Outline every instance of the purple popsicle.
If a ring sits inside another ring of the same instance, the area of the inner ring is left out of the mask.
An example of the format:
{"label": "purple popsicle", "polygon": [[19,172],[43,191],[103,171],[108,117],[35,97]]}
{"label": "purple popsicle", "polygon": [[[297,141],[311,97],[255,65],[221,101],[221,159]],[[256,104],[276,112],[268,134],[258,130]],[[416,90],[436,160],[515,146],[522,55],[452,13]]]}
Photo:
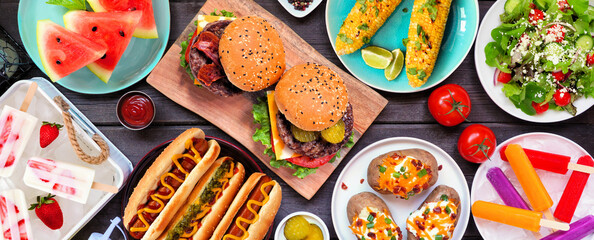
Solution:
{"label": "purple popsicle", "polygon": [[558,231],[543,238],[540,240],[577,240],[581,239],[594,232],[594,215],[589,215],[575,222],[570,224],[570,230],[566,231]]}
{"label": "purple popsicle", "polygon": [[530,210],[530,208],[517,191],[506,176],[501,169],[497,167],[492,167],[494,168],[489,169],[486,175],[488,179],[499,195],[505,204],[508,206]]}

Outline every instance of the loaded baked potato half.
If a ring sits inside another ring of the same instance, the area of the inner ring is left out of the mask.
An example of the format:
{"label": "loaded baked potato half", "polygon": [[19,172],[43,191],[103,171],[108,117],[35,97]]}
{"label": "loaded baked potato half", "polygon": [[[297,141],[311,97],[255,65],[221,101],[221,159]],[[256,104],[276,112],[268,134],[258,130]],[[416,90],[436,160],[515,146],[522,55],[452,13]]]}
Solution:
{"label": "loaded baked potato half", "polygon": [[439,185],[433,190],[420,207],[409,216],[406,223],[407,235],[408,235],[407,240],[445,240],[452,239],[455,228],[459,218],[460,206],[460,199],[456,190],[450,187],[443,185]]}
{"label": "loaded baked potato half", "polygon": [[403,239],[401,229],[395,222],[385,202],[380,198],[374,194],[369,192],[363,192],[351,197],[347,205],[347,215],[351,224],[349,227],[358,239],[374,239],[397,240]]}
{"label": "loaded baked potato half", "polygon": [[393,151],[379,156],[372,160],[368,168],[367,178],[370,186],[379,193],[387,194],[391,193],[403,199],[409,199],[409,197],[416,195],[429,188],[435,184],[438,178],[438,165],[434,156],[427,151],[420,149],[407,149],[405,150]]}

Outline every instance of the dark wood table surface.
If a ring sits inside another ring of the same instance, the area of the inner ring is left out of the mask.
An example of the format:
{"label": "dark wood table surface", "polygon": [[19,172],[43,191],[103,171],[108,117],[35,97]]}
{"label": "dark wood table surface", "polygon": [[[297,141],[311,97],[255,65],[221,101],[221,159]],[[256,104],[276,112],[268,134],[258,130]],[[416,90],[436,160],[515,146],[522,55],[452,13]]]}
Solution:
{"label": "dark wood table surface", "polygon": [[[454,158],[464,173],[470,189],[476,171],[479,165],[467,162],[460,156],[456,148],[458,137],[465,127],[473,123],[484,124],[494,131],[499,143],[517,135],[532,132],[548,132],[561,135],[574,141],[590,152],[594,152],[591,136],[594,119],[594,111],[590,110],[572,119],[558,123],[538,124],[524,121],[511,116],[495,105],[481,86],[475,69],[473,48],[464,61],[453,74],[440,85],[451,83],[459,84],[467,90],[472,102],[472,110],[469,117],[470,122],[453,127],[445,127],[437,124],[428,111],[427,99],[432,90],[407,94],[398,94],[379,91],[390,102],[349,154],[315,196],[309,201],[302,197],[281,180],[283,199],[275,224],[287,215],[296,211],[309,211],[317,214],[325,221],[334,240],[336,236],[332,223],[330,207],[333,186],[344,165],[360,150],[368,145],[385,138],[401,136],[420,138],[431,142],[443,149]],[[197,115],[176,104],[151,87],[143,80],[129,88],[115,93],[102,95],[85,95],[70,91],[56,84],[59,90],[67,97],[135,164],[151,149],[164,141],[175,137],[187,128],[198,127],[204,130],[207,135],[219,137],[237,144],[232,138]],[[338,66],[344,68],[334,52],[327,36],[324,17],[325,1],[308,16],[301,19],[295,18],[285,11],[276,0],[258,0],[257,2],[288,25],[306,41],[327,58]],[[144,91],[152,97],[156,105],[157,113],[154,123],[148,128],[141,131],[130,131],[121,126],[116,117],[115,108],[117,101],[121,95],[130,90]],[[184,0],[170,0],[171,16],[169,47],[201,7],[204,1]],[[103,232],[109,224],[109,219],[121,215],[122,192],[116,195],[73,239],[87,239],[92,232]],[[20,42],[17,23],[18,0],[0,0],[0,23],[10,34]],[[471,218],[463,239],[482,239]],[[479,4],[481,20],[494,1],[485,1],[480,0]],[[33,69],[24,78],[41,76],[46,77],[39,69]],[[260,163],[266,173],[276,179],[281,179]]]}

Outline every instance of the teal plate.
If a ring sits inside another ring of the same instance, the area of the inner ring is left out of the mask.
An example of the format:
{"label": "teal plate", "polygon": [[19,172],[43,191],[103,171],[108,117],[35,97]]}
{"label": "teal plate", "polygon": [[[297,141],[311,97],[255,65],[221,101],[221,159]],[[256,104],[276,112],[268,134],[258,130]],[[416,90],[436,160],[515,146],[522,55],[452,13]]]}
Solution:
{"label": "teal plate", "polygon": [[[153,6],[159,38],[155,39],[148,39],[132,38],[108,83],[106,84],[93,74],[89,69],[85,67],[56,82],[69,90],[81,93],[90,94],[102,94],[114,92],[124,89],[136,83],[144,78],[156,65],[163,54],[169,38],[170,18],[169,1],[153,0]],[[40,0],[21,0],[19,4],[18,13],[18,25],[21,38],[26,50],[38,68],[45,72],[41,63],[38,50],[36,36],[36,28],[38,20],[49,19],[58,24],[64,26],[62,16],[69,10],[65,7],[50,5]]]}
{"label": "teal plate", "polygon": [[[339,56],[340,60],[353,75],[370,86],[385,91],[403,93],[416,92],[431,88],[444,80],[460,65],[471,49],[478,29],[479,15],[478,0],[453,0],[447,22],[445,32],[437,62],[433,71],[426,84],[418,88],[414,88],[408,85],[408,81],[404,69],[394,81],[388,81],[384,75],[384,70],[375,69],[366,65],[362,59],[360,50],[350,54]],[[401,40],[407,38],[410,21],[413,0],[403,0],[385,23],[375,34],[368,45],[379,46],[391,50],[399,48],[405,53],[406,49]],[[343,22],[357,0],[328,0],[326,8],[326,23],[328,35],[334,49],[336,37]]]}

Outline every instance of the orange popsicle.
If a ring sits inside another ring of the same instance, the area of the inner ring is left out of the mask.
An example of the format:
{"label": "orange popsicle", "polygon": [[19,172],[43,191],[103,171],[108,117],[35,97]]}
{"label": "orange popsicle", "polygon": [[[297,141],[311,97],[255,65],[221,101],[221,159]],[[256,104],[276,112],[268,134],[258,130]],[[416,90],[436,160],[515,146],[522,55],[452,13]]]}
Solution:
{"label": "orange popsicle", "polygon": [[521,146],[517,144],[510,144],[505,151],[505,154],[508,159],[511,166],[530,202],[535,211],[541,212],[550,208],[554,204],[551,198],[543,184],[532,165],[526,154]]}
{"label": "orange popsicle", "polygon": [[498,204],[482,201],[478,201],[474,202],[471,208],[472,213],[475,218],[481,218],[517,227],[536,232],[539,232],[541,226],[563,230],[569,230],[569,224],[543,219],[542,218],[542,213]]}

